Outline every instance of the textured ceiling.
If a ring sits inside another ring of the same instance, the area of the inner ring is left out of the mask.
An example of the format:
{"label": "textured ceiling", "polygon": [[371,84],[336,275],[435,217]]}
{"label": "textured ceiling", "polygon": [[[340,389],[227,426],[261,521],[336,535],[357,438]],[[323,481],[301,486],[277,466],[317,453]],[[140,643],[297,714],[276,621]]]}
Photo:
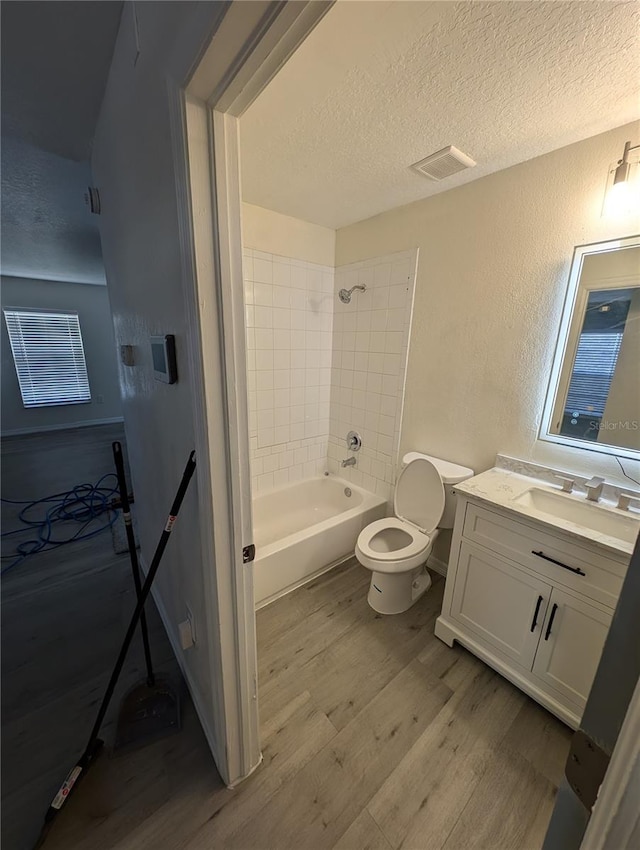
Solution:
{"label": "textured ceiling", "polygon": [[123,2],[55,2],[3,2],[1,6],[2,30],[2,238],[1,271],[7,275],[88,283],[105,283],[97,219],[85,206],[84,194],[91,181],[89,159],[94,132],[109,69]]}
{"label": "textured ceiling", "polygon": [[[456,186],[634,120],[640,115],[640,4],[629,2],[461,2],[349,2],[339,0],[241,119],[243,200],[334,229]],[[478,161],[477,167],[435,184],[408,168],[413,163],[451,143]]]}

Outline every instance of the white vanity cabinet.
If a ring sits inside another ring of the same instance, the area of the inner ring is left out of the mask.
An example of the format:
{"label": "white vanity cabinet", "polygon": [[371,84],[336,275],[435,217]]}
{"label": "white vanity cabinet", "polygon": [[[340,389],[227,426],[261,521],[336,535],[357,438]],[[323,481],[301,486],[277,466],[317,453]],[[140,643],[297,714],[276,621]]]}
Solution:
{"label": "white vanity cabinet", "polygon": [[442,612],[436,623],[435,634],[450,646],[459,642],[575,729],[578,726],[604,644],[629,558],[588,544],[537,521],[524,520],[492,506],[475,502],[459,493],[456,519]]}

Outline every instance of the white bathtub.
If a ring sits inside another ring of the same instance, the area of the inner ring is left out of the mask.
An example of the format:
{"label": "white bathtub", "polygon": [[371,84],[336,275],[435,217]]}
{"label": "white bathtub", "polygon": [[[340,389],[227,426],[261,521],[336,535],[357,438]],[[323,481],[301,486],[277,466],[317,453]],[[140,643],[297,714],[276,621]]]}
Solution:
{"label": "white bathtub", "polygon": [[281,595],[310,580],[353,554],[359,532],[368,524],[386,515],[386,500],[334,476],[317,477],[286,486],[253,499],[253,523],[256,552],[254,563],[254,590],[256,607],[260,607]]}

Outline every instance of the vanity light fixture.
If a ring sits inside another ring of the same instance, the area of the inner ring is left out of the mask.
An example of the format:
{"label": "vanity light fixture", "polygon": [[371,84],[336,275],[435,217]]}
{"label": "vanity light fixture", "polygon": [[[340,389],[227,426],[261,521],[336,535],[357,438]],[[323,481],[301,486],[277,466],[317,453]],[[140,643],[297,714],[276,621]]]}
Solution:
{"label": "vanity light fixture", "polygon": [[606,211],[613,214],[626,212],[630,205],[631,199],[630,172],[632,163],[629,160],[629,154],[633,151],[640,149],[640,144],[632,146],[631,141],[626,141],[622,157],[613,171],[613,181],[608,190],[605,203]]}

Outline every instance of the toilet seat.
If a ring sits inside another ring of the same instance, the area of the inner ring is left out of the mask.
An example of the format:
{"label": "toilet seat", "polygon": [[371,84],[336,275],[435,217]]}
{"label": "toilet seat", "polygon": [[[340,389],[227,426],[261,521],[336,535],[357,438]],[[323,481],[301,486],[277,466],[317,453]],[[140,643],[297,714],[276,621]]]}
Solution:
{"label": "toilet seat", "polygon": [[[428,536],[407,522],[396,517],[388,517],[369,524],[359,535],[356,546],[356,556],[362,565],[379,572],[390,573],[405,572],[423,564],[438,532]],[[385,536],[385,532],[390,532],[389,538],[394,531],[399,531],[407,536],[406,546],[401,544],[396,548],[391,548],[387,551],[375,548],[375,538]]]}
{"label": "toilet seat", "polygon": [[362,565],[378,573],[405,573],[423,565],[430,553],[433,542],[438,534],[437,526],[443,514],[445,498],[444,486],[438,470],[425,456],[411,461],[402,471],[395,488],[394,501],[395,516],[374,521],[361,531],[357,541],[355,555]]}

